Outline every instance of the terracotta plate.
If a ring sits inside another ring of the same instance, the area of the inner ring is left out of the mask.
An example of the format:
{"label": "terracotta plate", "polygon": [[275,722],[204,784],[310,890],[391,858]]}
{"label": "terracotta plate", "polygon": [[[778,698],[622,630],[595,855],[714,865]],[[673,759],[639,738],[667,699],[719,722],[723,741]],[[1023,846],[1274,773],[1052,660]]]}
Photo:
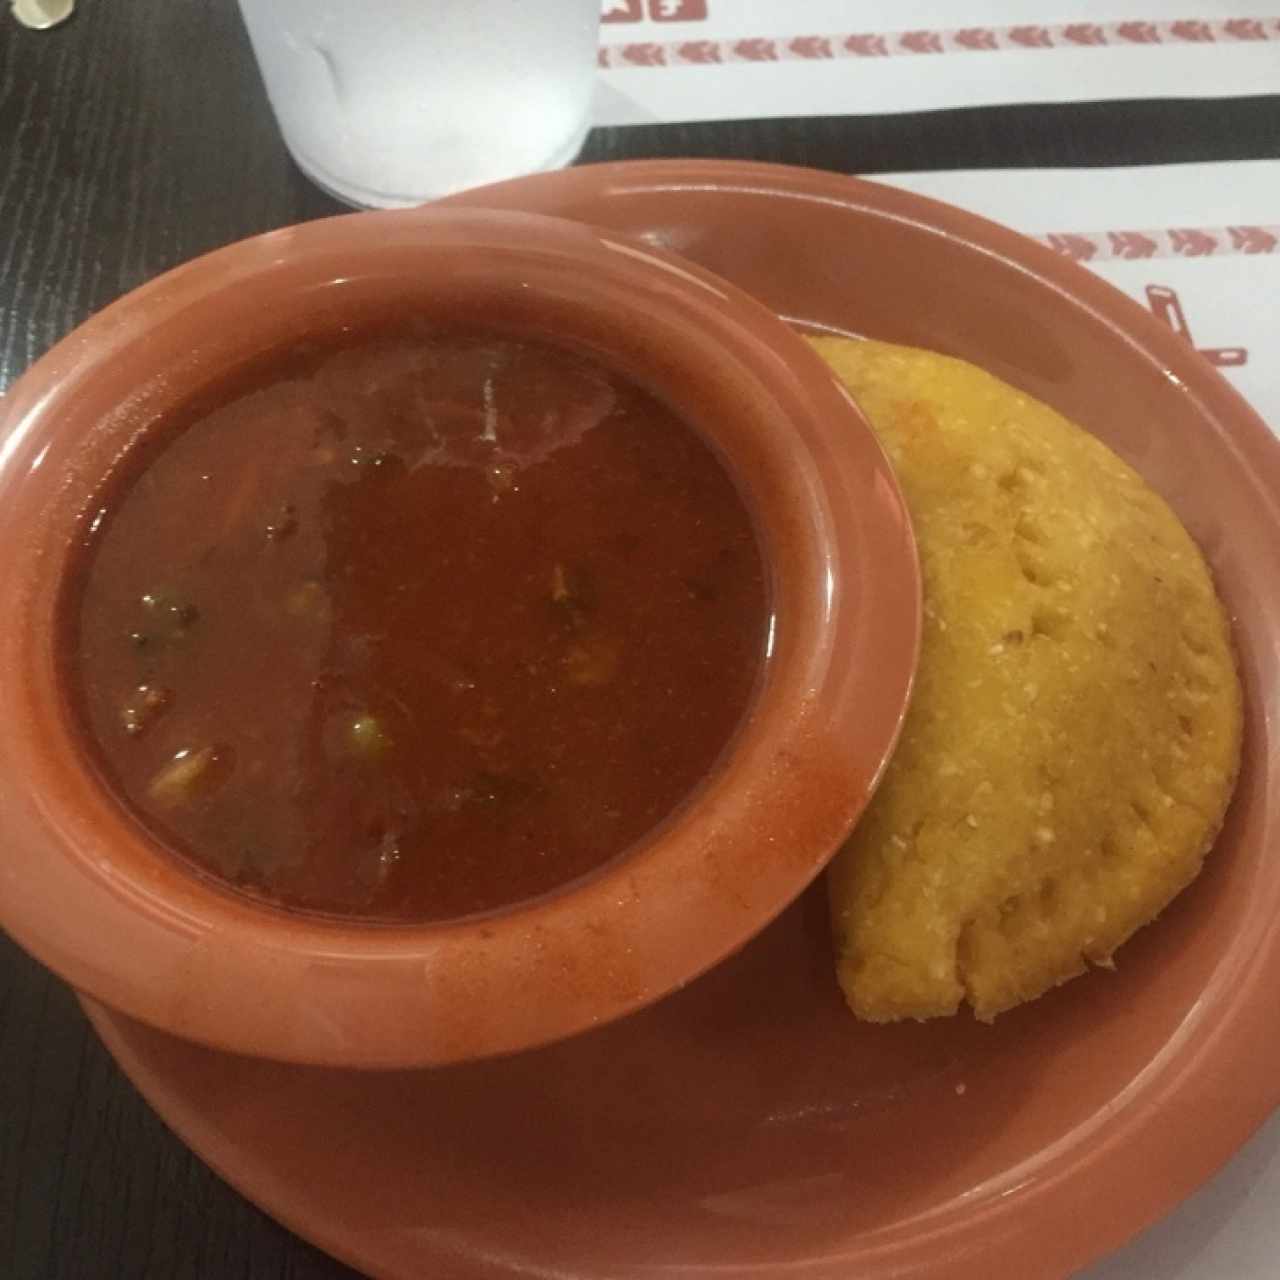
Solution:
{"label": "terracotta plate", "polygon": [[1056,406],[1113,444],[1169,497],[1207,549],[1237,621],[1249,710],[1246,767],[1227,828],[1200,882],[1120,954],[1118,973],[1095,973],[987,1028],[964,1018],[926,1025],[862,1027],[844,1012],[834,985],[820,888],[735,958],[667,1001],[611,1027],[533,1054],[429,1073],[347,1074],[235,1059],[178,1043],[92,1007],[89,1012],[116,1058],[175,1130],[245,1194],[319,1245],[379,1276],[651,1277],[658,1272],[817,1278],[1059,1276],[1114,1247],[1204,1181],[1280,1100],[1276,989],[1280,982],[1280,755],[1274,711],[1280,687],[1280,447],[1244,404],[1182,340],[1098,279],[1007,231],[921,198],[829,175],[737,164],[662,162],[572,170],[482,192],[484,202],[554,212],[637,233],[705,263],[804,325],[930,346],[972,359]]}

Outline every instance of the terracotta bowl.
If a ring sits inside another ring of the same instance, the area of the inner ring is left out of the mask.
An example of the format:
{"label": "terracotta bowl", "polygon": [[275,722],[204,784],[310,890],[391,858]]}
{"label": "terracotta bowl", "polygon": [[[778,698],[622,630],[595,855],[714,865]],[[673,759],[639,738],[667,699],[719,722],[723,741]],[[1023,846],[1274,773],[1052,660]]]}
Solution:
{"label": "terracotta bowl", "polygon": [[[918,583],[909,524],[889,468],[857,411],[814,355],[765,308],[703,270],[628,239],[552,219],[513,213],[435,210],[342,217],[260,236],[183,266],[109,307],[56,347],[13,387],[0,412],[0,867],[0,922],[25,947],[82,991],[139,1020],[209,1046],[294,1062],[367,1067],[427,1065],[517,1050],[608,1021],[682,986],[759,931],[814,878],[864,805],[897,735],[918,641]],[[655,390],[717,446],[753,509],[772,583],[770,651],[753,704],[719,766],[659,829],[592,877],[507,910],[431,926],[377,926],[294,915],[200,878],[156,842],[94,775],[70,717],[52,658],[58,596],[81,539],[86,510],[103,477],[173,410],[207,385],[262,352],[408,308],[428,317],[572,343]]]}

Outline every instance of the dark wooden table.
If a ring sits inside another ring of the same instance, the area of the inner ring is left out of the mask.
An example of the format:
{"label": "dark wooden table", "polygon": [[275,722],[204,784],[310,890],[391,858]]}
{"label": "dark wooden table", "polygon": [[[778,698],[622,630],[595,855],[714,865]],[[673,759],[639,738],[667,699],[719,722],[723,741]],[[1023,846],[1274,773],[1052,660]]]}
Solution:
{"label": "dark wooden table", "polygon": [[[179,261],[247,235],[340,210],[293,168],[276,133],[232,0],[81,0],[79,15],[62,29],[29,33],[0,12],[0,391],[52,343],[105,303]],[[336,1278],[354,1275],[276,1225],[216,1178],[163,1127],[97,1042],[68,990],[0,934],[0,1280]],[[733,156],[805,164],[848,172],[978,167],[1127,164],[1280,157],[1280,97],[1019,107],[889,116],[659,126],[597,131],[588,141],[584,161],[659,155]]]}

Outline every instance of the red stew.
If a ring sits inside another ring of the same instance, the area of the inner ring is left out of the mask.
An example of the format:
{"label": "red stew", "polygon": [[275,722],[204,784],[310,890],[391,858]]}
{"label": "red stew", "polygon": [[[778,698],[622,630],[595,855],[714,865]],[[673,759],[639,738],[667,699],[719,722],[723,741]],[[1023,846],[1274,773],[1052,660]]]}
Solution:
{"label": "red stew", "polygon": [[383,920],[427,921],[495,908],[554,889],[609,861],[662,821],[709,774],[745,711],[762,659],[768,604],[763,562],[744,503],[709,445],[659,401],[591,361],[552,347],[492,338],[414,337],[401,333],[268,366],[167,426],[160,445],[106,489],[67,609],[63,663],[70,690],[106,778],[162,841],[209,873],[286,906]]}

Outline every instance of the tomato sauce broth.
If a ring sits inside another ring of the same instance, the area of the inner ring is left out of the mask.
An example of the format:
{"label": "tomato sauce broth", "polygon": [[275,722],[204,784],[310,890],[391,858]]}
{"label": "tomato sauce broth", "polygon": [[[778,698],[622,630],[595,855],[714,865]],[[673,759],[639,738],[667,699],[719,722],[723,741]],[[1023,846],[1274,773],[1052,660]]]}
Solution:
{"label": "tomato sauce broth", "polygon": [[164,422],[156,440],[107,485],[68,595],[60,658],[71,701],[105,780],[163,843],[206,873],[285,907],[386,921],[433,921],[499,908],[558,888],[615,858],[660,823],[711,773],[747,709],[762,664],[769,609],[765,567],[745,502],[708,443],[659,400],[590,359],[549,346],[493,336],[398,333],[280,358]]}

